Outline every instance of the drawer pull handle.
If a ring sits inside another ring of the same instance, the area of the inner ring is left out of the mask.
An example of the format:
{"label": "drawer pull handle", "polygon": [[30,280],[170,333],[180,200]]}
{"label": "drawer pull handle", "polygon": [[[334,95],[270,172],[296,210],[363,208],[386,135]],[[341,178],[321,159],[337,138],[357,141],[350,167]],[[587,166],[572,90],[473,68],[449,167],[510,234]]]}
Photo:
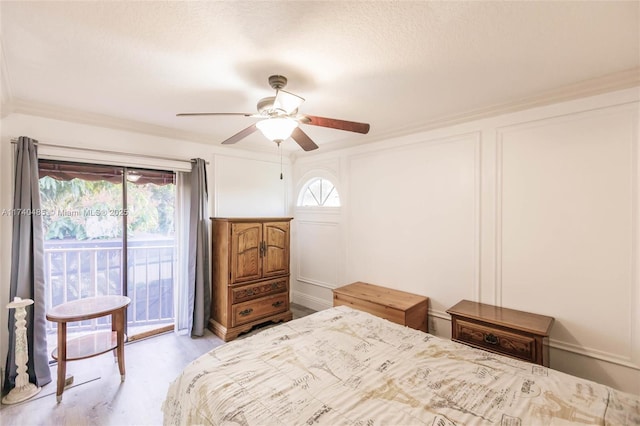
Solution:
{"label": "drawer pull handle", "polygon": [[252,313],[254,309],[250,308],[239,312],[239,315],[242,316],[246,316]]}
{"label": "drawer pull handle", "polygon": [[272,307],[277,308],[283,305],[285,303],[282,301],[278,301],[274,303],[272,303]]}
{"label": "drawer pull handle", "polygon": [[484,342],[494,345],[498,344],[499,340],[500,339],[491,333],[488,334],[484,335]]}

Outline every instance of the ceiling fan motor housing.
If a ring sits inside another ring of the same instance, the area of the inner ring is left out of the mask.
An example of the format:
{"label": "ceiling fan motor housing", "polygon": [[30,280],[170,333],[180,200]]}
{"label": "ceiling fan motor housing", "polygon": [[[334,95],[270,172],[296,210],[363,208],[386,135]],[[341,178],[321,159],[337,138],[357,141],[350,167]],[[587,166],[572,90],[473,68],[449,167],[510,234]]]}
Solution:
{"label": "ceiling fan motor housing", "polygon": [[269,113],[273,112],[273,107],[275,99],[275,96],[269,96],[271,97],[266,97],[259,100],[257,104],[257,109],[260,114],[267,115],[272,115]]}
{"label": "ceiling fan motor housing", "polygon": [[285,76],[279,75],[273,75],[268,78],[269,83],[272,88],[277,90],[281,89],[285,87],[287,83],[287,79]]}

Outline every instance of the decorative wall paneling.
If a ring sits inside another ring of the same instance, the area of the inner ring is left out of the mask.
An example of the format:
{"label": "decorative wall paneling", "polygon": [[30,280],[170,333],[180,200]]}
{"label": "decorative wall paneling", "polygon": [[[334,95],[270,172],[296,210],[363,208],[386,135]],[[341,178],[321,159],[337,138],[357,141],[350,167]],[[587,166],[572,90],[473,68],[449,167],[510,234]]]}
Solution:
{"label": "decorative wall paneling", "polygon": [[[640,88],[636,87],[450,126],[334,152],[296,160],[294,177],[303,175],[321,163],[340,163],[344,221],[342,230],[346,267],[339,275],[341,282],[366,281],[430,297],[429,329],[437,335],[449,337],[450,319],[443,309],[464,298],[556,317],[550,336],[551,367],[635,393],[640,393],[640,294],[638,245],[640,240],[638,141],[640,109]],[[296,297],[300,300],[308,300],[318,306],[329,306],[330,293],[317,286],[300,284]],[[455,169],[463,176],[473,177],[466,187],[453,185]]]}
{"label": "decorative wall paneling", "polygon": [[332,289],[344,284],[345,253],[343,220],[345,199],[347,199],[342,162],[338,157],[314,161],[311,166],[307,165],[301,168],[294,162],[294,172],[295,182],[293,200],[297,205],[299,193],[310,179],[320,177],[332,182],[339,194],[342,207],[294,207],[295,219],[292,223],[295,234],[295,248],[292,253],[292,260],[294,267],[292,271],[292,301],[319,311],[332,306]]}
{"label": "decorative wall paneling", "polygon": [[348,271],[347,282],[362,281],[390,287],[430,297],[430,313],[441,318],[449,318],[444,310],[462,299],[477,299],[480,294],[480,247],[479,243],[480,181],[480,154],[481,136],[479,131],[445,138],[429,139],[401,146],[390,146],[384,149],[352,156],[349,160],[350,195],[348,214]]}
{"label": "decorative wall paneling", "polygon": [[495,304],[556,316],[556,322],[552,334],[550,346],[640,370],[640,306],[638,284],[638,153],[637,144],[638,104],[627,104],[516,124],[498,129],[497,136],[496,281]]}
{"label": "decorative wall paneling", "polygon": [[338,275],[339,255],[341,251],[339,229],[339,223],[317,222],[305,220],[297,221],[297,228],[299,245],[297,277],[298,281],[330,289],[339,287]]}

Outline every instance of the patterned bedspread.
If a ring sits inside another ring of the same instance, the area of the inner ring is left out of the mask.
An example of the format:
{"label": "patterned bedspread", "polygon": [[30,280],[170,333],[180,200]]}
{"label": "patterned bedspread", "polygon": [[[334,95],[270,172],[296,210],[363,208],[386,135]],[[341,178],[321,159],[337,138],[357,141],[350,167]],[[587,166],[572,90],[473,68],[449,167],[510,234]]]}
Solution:
{"label": "patterned bedspread", "polygon": [[165,425],[233,424],[242,425],[428,425],[432,426],[469,425],[500,425],[504,426],[585,424],[640,425],[640,397],[620,392],[605,386],[543,367],[478,350],[389,322],[342,305],[268,329],[256,335],[230,342],[207,353],[190,364],[170,386],[163,408]]}

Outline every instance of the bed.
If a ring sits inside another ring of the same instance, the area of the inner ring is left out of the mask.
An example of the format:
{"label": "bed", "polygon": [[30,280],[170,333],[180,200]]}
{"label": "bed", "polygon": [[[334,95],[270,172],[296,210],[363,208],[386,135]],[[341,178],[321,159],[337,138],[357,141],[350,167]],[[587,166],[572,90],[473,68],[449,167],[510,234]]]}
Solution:
{"label": "bed", "polygon": [[225,344],[194,360],[170,386],[163,407],[165,425],[316,425],[416,425],[447,426],[468,424],[509,426],[587,424],[640,425],[640,397],[547,368],[475,349],[387,321],[345,306],[338,306],[267,329],[257,334]]}

